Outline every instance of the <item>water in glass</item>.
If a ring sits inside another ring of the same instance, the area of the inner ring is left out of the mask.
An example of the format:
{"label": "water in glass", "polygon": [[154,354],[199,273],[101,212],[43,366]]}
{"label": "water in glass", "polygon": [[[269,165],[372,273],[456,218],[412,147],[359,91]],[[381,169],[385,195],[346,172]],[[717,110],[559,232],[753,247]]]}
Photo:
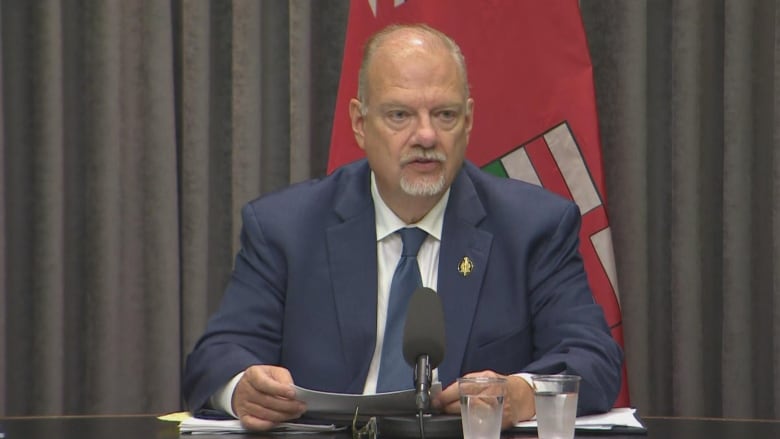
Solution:
{"label": "water in glass", "polygon": [[538,435],[540,439],[572,439],[574,436],[574,423],[576,415],[577,403],[577,393],[536,392],[535,399],[538,428]]}

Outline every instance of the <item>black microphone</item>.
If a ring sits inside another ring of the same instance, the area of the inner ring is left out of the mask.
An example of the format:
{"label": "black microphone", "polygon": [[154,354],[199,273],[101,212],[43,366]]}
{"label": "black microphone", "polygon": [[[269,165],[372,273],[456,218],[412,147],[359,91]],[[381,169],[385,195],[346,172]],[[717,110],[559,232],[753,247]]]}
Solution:
{"label": "black microphone", "polygon": [[403,352],[406,362],[414,368],[414,382],[416,394],[416,406],[419,411],[427,411],[430,407],[430,389],[432,378],[432,372],[441,362],[445,353],[445,330],[443,309],[439,296],[430,288],[421,287],[415,290],[410,299],[405,322],[403,344]]}

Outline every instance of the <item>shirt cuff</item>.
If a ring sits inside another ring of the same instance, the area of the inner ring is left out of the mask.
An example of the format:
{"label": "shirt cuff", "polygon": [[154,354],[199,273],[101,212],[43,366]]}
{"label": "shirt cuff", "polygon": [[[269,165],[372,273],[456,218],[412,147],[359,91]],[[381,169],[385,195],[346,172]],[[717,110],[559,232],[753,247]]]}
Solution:
{"label": "shirt cuff", "polygon": [[533,379],[534,375],[536,374],[528,373],[516,373],[518,374],[514,374],[514,376],[517,376],[525,380],[532,389],[534,388]]}
{"label": "shirt cuff", "polygon": [[236,375],[226,384],[220,388],[213,394],[209,400],[211,407],[215,409],[220,410],[228,414],[234,418],[238,419],[232,408],[232,396],[238,383],[245,373],[242,371]]}

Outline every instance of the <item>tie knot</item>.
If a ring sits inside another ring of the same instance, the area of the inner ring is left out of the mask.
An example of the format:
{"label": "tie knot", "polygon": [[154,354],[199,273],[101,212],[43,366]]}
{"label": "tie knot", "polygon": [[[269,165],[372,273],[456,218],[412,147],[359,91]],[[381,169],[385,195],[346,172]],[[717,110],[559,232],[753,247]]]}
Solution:
{"label": "tie knot", "polygon": [[427,232],[417,227],[411,228],[403,228],[398,230],[401,236],[403,244],[402,256],[413,257],[415,258],[423,242],[427,236]]}

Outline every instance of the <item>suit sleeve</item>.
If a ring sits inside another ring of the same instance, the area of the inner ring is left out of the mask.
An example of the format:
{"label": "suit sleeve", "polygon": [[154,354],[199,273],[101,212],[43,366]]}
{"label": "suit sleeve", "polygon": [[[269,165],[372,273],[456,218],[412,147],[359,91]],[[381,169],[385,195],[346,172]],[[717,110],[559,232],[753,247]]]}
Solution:
{"label": "suit sleeve", "polygon": [[236,259],[234,269],[219,309],[209,321],[205,332],[187,358],[182,385],[182,391],[190,411],[196,411],[204,406],[215,391],[226,384],[236,374],[255,364],[279,364],[286,272],[280,250],[267,240],[250,204],[242,209],[243,224],[240,241],[241,247]]}
{"label": "suit sleeve", "polygon": [[620,368],[622,361],[622,351],[611,335],[601,307],[594,301],[578,248],[579,240],[578,236],[581,218],[576,205],[571,204],[564,212],[555,229],[548,238],[536,246],[531,261],[529,284],[530,292],[529,300],[533,324],[534,361],[525,368],[528,372],[544,374],[567,373],[581,376],[578,415],[607,411],[612,407],[620,388]]}

